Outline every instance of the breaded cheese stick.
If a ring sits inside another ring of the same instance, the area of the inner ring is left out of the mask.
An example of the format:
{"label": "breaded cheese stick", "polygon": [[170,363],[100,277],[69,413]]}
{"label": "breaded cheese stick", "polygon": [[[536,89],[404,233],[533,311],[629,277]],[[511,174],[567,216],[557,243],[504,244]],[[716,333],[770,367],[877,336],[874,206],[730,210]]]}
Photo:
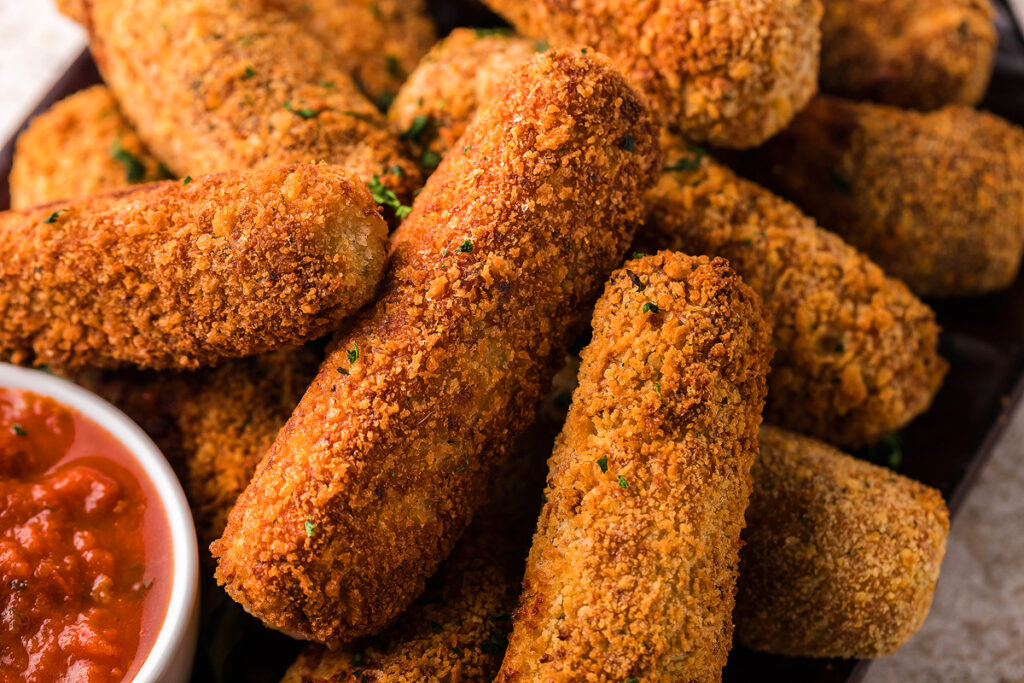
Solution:
{"label": "breaded cheese stick", "polygon": [[937,352],[939,331],[933,312],[906,288],[837,236],[821,229],[793,205],[739,176],[673,136],[663,136],[666,171],[647,198],[648,216],[636,242],[640,250],[672,249],[724,257],[762,298],[773,316],[773,342],[775,350],[765,419],[837,444],[857,446],[875,442],[928,409],[948,366]]}
{"label": "breaded cheese stick", "polygon": [[1024,130],[990,114],[954,104],[928,114],[820,95],[796,118],[792,126],[757,153],[757,172],[768,185],[790,198],[821,223],[861,249],[889,273],[903,280],[920,296],[940,298],[978,295],[1006,288],[1016,279],[1024,249]]}
{"label": "breaded cheese stick", "polygon": [[766,426],[760,433],[761,453],[753,468],[755,485],[746,517],[735,618],[738,640],[753,648],[786,655],[820,657],[878,657],[892,654],[919,629],[929,610],[943,557],[949,526],[947,509],[938,491],[890,471],[846,455],[818,441]]}
{"label": "breaded cheese stick", "polygon": [[277,169],[224,173],[189,182],[165,181],[133,189],[0,214],[0,236],[8,246],[0,270],[0,355],[12,361],[65,368],[135,366],[151,368],[193,368],[302,342],[324,335],[373,296],[384,269],[387,230],[366,187],[336,166],[299,165]]}
{"label": "breaded cheese stick", "polygon": [[436,33],[424,0],[263,0],[267,6],[285,11],[289,17],[323,42],[334,54],[336,62],[381,109],[386,109],[405,78],[436,41]]}
{"label": "breaded cheese stick", "polygon": [[990,0],[823,0],[825,10],[821,26],[821,85],[824,90],[855,99],[871,99],[893,105],[919,109],[933,109],[949,103],[976,104],[982,99],[991,75],[997,42],[993,9]]}
{"label": "breaded cheese stick", "polygon": [[267,9],[261,0],[179,0],[169,3],[162,0],[61,0],[61,7],[71,16],[79,16],[89,31],[91,50],[105,79],[147,147],[181,178],[232,169],[274,167],[294,163],[324,161],[341,166],[365,182],[377,181],[406,199],[420,184],[418,169],[410,162],[382,116],[362,94],[325,45],[281,13]]}
{"label": "breaded cheese stick", "polygon": [[124,118],[117,103],[106,86],[96,85],[65,98],[32,120],[29,126],[17,139],[10,176],[11,208],[26,208],[58,199],[82,197],[110,189],[163,179],[167,176],[159,161],[150,154],[131,126]]}
{"label": "breaded cheese stick", "polygon": [[819,0],[675,0],[667,2],[624,0],[486,0],[486,4],[509,20],[523,35],[561,45],[588,45],[610,56],[618,67],[648,96],[653,110],[664,125],[674,127],[691,139],[739,149],[757,145],[785,126],[816,91],[822,7]]}
{"label": "breaded cheese stick", "polygon": [[527,563],[520,604],[515,613],[508,650],[496,681],[719,681],[732,641],[732,614],[743,517],[752,483],[750,469],[757,452],[757,436],[771,355],[769,319],[758,296],[720,258],[692,257],[668,251],[631,261],[613,274],[593,314],[593,339],[583,352],[578,387],[551,459],[544,506]]}
{"label": "breaded cheese stick", "polygon": [[459,143],[468,153],[447,156],[418,197],[411,215],[393,235],[388,283],[380,299],[338,337],[319,374],[232,511],[225,534],[211,547],[219,562],[217,577],[232,597],[274,629],[331,644],[379,631],[413,600],[468,523],[514,436],[527,425],[580,318],[580,309],[625,252],[660,161],[654,123],[640,98],[602,56],[570,50],[546,52],[512,75],[504,95],[480,112]]}
{"label": "breaded cheese stick", "polygon": [[516,36],[509,31],[457,28],[432,48],[401,87],[388,114],[388,119],[397,130],[408,131],[423,127],[416,141],[426,154],[433,154],[438,160],[451,149],[462,135],[478,108],[504,90],[508,75],[538,52],[544,52],[548,48],[537,41]]}

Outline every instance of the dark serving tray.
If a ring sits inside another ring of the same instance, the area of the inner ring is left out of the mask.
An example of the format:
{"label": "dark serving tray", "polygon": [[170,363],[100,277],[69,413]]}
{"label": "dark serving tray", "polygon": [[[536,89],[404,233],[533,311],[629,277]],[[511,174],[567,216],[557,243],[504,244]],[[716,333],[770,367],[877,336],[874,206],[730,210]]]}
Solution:
{"label": "dark serving tray", "polygon": [[[1011,414],[1024,395],[1024,274],[1009,290],[989,296],[962,301],[940,302],[934,306],[943,329],[940,351],[950,362],[950,372],[931,409],[901,431],[896,447],[899,459],[893,459],[893,445],[866,450],[859,455],[896,467],[899,472],[942,490],[954,516],[1001,435]],[[193,681],[277,681],[302,645],[262,627],[227,598],[208,578],[203,588],[203,619]],[[724,673],[725,681],[774,680],[832,683],[860,681],[864,676],[871,661],[785,658],[757,653],[736,645]],[[996,0],[1000,41],[996,71],[983,106],[1024,126],[1024,40],[1004,0]],[[443,33],[458,25],[494,26],[501,21],[473,0],[430,0],[430,6]],[[102,81],[87,50],[80,55],[34,110],[33,116],[75,91]],[[14,146],[13,137],[0,152],[0,211],[9,207],[8,179]]]}

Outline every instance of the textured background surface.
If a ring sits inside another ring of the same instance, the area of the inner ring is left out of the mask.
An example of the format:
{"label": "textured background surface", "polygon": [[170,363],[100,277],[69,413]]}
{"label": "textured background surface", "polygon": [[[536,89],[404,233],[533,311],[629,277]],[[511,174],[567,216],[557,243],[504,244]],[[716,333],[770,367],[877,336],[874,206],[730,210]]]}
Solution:
{"label": "textured background surface", "polygon": [[[868,683],[900,683],[914,681],[1024,682],[1024,410],[1018,410],[1007,432],[955,522],[933,609],[921,632],[895,656],[874,663],[867,678]],[[0,140],[6,140],[78,53],[85,42],[83,31],[55,13],[50,0],[0,0]]]}

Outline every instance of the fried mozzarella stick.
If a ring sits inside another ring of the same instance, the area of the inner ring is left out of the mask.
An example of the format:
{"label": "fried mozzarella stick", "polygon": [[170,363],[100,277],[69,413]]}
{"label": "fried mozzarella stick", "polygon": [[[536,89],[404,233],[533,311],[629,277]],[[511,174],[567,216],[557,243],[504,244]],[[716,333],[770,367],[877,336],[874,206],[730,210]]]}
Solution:
{"label": "fried mozzarella stick", "polygon": [[404,198],[419,187],[419,175],[374,105],[365,98],[325,45],[283,14],[265,8],[261,0],[132,0],[61,0],[65,13],[79,17],[90,32],[90,47],[104,77],[121,104],[122,109],[150,150],[181,178],[232,169],[263,168],[318,160],[340,165],[365,182],[379,182]]}
{"label": "fried mozzarella stick", "polygon": [[731,645],[733,608],[741,530],[752,483],[750,469],[755,457],[771,351],[769,318],[758,297],[722,260],[664,252],[628,262],[613,274],[593,314],[593,340],[583,352],[578,388],[550,462],[546,499],[526,568],[522,596],[498,681],[719,681]]}
{"label": "fried mozzarella stick", "polygon": [[678,139],[664,136],[665,170],[658,185],[648,195],[648,217],[638,237],[638,248],[651,250],[665,248],[724,257],[762,298],[773,317],[773,342],[775,349],[765,419],[839,445],[858,446],[877,441],[927,409],[941,383],[947,366],[937,352],[939,331],[934,314],[900,282],[885,275],[881,269],[839,237],[820,228],[793,205],[739,176]]}
{"label": "fried mozzarella stick", "polygon": [[786,125],[816,91],[822,7],[819,0],[673,0],[666,2],[619,0],[485,0],[490,7],[507,18],[523,35],[561,45],[588,45],[611,57],[617,66],[648,96],[652,108],[665,126],[673,126],[689,138],[728,147],[746,148],[759,144]]}
{"label": "fried mozzarella stick", "polygon": [[263,0],[266,6],[283,10],[293,20],[323,42],[333,53],[335,61],[378,106],[385,110],[405,78],[436,41],[436,33],[424,0]]}
{"label": "fried mozzarella stick", "polygon": [[998,36],[993,22],[994,13],[990,0],[825,0],[821,28],[821,84],[824,90],[856,99],[871,99],[893,105],[919,109],[933,109],[949,103],[976,104],[982,99],[991,75]]}
{"label": "fried mozzarella stick", "polygon": [[582,307],[626,251],[659,162],[655,125],[639,97],[603,57],[574,50],[546,52],[512,75],[503,95],[481,111],[458,145],[468,152],[447,157],[418,197],[412,213],[393,236],[388,284],[379,300],[338,337],[319,374],[230,515],[225,534],[211,547],[219,562],[217,577],[232,597],[271,627],[332,645],[380,630],[413,600],[468,523],[513,437],[528,424],[578,322]]}
{"label": "fried mozzarella stick", "polygon": [[110,189],[167,178],[158,160],[150,154],[131,126],[124,118],[117,103],[106,86],[96,85],[65,98],[32,120],[29,126],[17,139],[10,176],[11,208],[26,208],[58,199],[82,197]]}
{"label": "fried mozzarella stick", "polygon": [[892,654],[919,629],[929,610],[945,548],[949,525],[947,509],[938,491],[890,471],[846,455],[818,441],[770,427],[761,428],[761,452],[753,468],[755,484],[746,517],[735,620],[738,639],[752,648],[785,655],[820,657],[878,657]]}
{"label": "fried mozzarella stick", "polygon": [[977,295],[1006,288],[1016,279],[1024,249],[1024,131],[997,116],[953,104],[934,112],[921,113],[820,95],[798,116],[792,126],[758,153],[756,161],[765,182],[797,203],[827,229],[834,230],[921,296],[941,298]]}
{"label": "fried mozzarella stick", "polygon": [[307,341],[335,329],[341,320],[372,298],[385,266],[387,230],[366,187],[338,167],[298,165],[279,169],[224,173],[187,183],[167,181],[129,190],[0,214],[0,236],[8,247],[0,266],[0,353],[13,362],[66,368],[135,366],[151,368],[192,368]]}

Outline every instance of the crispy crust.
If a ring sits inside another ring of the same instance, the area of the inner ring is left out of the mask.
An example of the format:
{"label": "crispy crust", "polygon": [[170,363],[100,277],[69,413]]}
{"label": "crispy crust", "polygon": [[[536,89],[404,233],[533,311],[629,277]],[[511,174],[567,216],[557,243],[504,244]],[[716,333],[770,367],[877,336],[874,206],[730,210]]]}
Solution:
{"label": "crispy crust", "polygon": [[927,615],[937,581],[949,527],[948,512],[939,492],[922,484],[844,454],[820,442],[766,426],[761,431],[761,453],[753,469],[755,485],[747,515],[735,617],[738,638],[749,647],[785,655],[824,657],[878,657],[892,654],[916,632]]}
{"label": "crispy crust", "polygon": [[470,151],[446,158],[417,199],[412,213],[393,236],[389,281],[381,298],[338,338],[320,372],[232,512],[224,536],[211,546],[219,562],[217,576],[234,599],[274,628],[331,644],[379,631],[413,600],[470,520],[513,436],[526,427],[572,334],[581,307],[625,252],[659,162],[655,126],[638,96],[603,58],[574,51],[552,51],[533,60],[513,76],[501,100],[482,110],[459,144]]}
{"label": "crispy crust", "polygon": [[871,99],[893,105],[919,109],[933,109],[948,103],[977,104],[986,90],[992,70],[997,41],[991,0],[825,0],[821,45],[821,82],[823,89],[855,99]]}
{"label": "crispy crust", "polygon": [[424,0],[262,0],[266,6],[281,10],[325,44],[334,54],[336,64],[350,75],[356,83],[378,106],[387,104],[398,90],[406,76],[435,42],[436,34]]}
{"label": "crispy crust", "polygon": [[117,103],[106,86],[97,85],[65,98],[35,118],[17,140],[10,177],[11,208],[25,208],[59,199],[81,197],[132,184],[156,181],[166,177],[158,160],[150,154],[121,113]]}
{"label": "crispy crust", "polygon": [[0,266],[0,354],[14,362],[70,368],[133,365],[152,368],[193,368],[305,341],[323,335],[372,297],[385,267],[386,228],[366,187],[338,167],[299,165],[279,169],[223,173],[189,182],[165,181],[122,191],[0,214],[0,235],[9,248]]}
{"label": "crispy crust", "polygon": [[506,33],[464,28],[458,28],[432,48],[401,87],[388,114],[388,119],[397,130],[408,131],[418,116],[427,116],[428,126],[419,140],[424,148],[442,156],[451,149],[462,135],[479,106],[497,95],[506,87],[508,75],[540,51],[538,42]]}
{"label": "crispy crust", "polygon": [[420,175],[377,110],[361,93],[327,47],[286,16],[263,7],[262,0],[137,0],[127,3],[120,0],[89,0],[79,13],[90,33],[90,46],[106,82],[118,98],[124,112],[148,146],[179,178],[221,171],[319,161],[341,165],[367,183],[374,175],[404,198],[420,186]]}
{"label": "crispy crust", "polygon": [[487,5],[505,16],[522,34],[561,45],[587,44],[610,56],[616,64],[649,98],[653,109],[665,125],[676,127],[687,137],[728,147],[750,147],[762,142],[783,127],[805,105],[816,89],[822,7],[819,0],[676,0],[672,2],[625,0],[487,0]]}
{"label": "crispy crust", "polygon": [[889,273],[904,280],[917,294],[927,297],[954,297],[975,295],[1007,288],[1016,278],[1024,249],[1024,130],[990,114],[954,104],[926,114],[868,103],[857,103],[819,95],[788,129],[759,153],[757,162],[764,180],[805,209],[821,223],[867,253]]}
{"label": "crispy crust", "polygon": [[[757,452],[757,439],[771,354],[769,318],[756,294],[739,279],[724,260],[664,252],[629,262],[613,274],[593,314],[593,340],[584,351],[579,387],[550,461],[546,499],[527,564],[521,602],[514,615],[513,632],[498,681],[718,681],[731,646],[733,605],[743,516],[752,483],[750,469]],[[657,305],[657,311],[642,310],[649,301]]]}
{"label": "crispy crust", "polygon": [[666,248],[724,256],[764,301],[773,316],[775,356],[765,419],[834,443],[854,446],[874,442],[926,410],[940,385],[948,364],[937,353],[938,331],[933,312],[898,281],[888,277],[866,257],[834,235],[823,230],[792,205],[673,138],[665,137],[665,165],[687,168],[665,172],[657,186],[648,195],[648,216],[637,242],[642,249]]}

